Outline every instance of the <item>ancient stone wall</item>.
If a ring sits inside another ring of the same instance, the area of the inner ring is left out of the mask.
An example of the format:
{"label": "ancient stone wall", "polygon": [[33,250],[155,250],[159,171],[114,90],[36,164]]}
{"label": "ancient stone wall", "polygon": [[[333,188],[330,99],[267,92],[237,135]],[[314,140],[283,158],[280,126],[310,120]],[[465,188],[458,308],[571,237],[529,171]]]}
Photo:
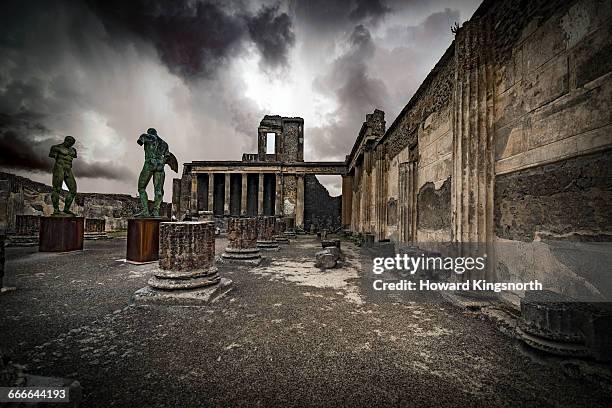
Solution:
{"label": "ancient stone wall", "polygon": [[17,214],[15,221],[15,227],[14,231],[15,235],[24,236],[38,236],[40,229],[40,215],[31,215]]}
{"label": "ancient stone wall", "polygon": [[333,229],[341,227],[341,197],[331,197],[326,188],[322,185],[314,175],[305,175],[304,180],[304,230],[309,231],[312,224],[318,229],[324,228]]}
{"label": "ancient stone wall", "polygon": [[[458,30],[454,41],[382,138],[370,151],[378,152],[385,146],[388,170],[383,177],[380,162],[371,163],[360,133],[353,149],[364,153],[358,160],[353,152],[351,229],[402,242],[456,241],[495,244],[497,249],[493,273],[507,281],[538,278],[569,295],[600,294],[610,291],[599,275],[568,264],[553,242],[612,241],[610,166],[612,149],[612,2],[596,0],[555,1],[485,0],[473,17]],[[379,224],[384,213],[387,228],[382,232]]]}
{"label": "ancient stone wall", "polygon": [[[0,224],[6,225],[6,232],[15,234],[17,226],[17,215],[49,216],[53,211],[51,200],[51,186],[8,173],[0,173],[1,186],[6,186],[7,191],[2,192],[7,198],[0,214]],[[124,194],[78,193],[72,208],[77,215],[88,218],[105,220],[106,231],[122,230],[127,228],[127,219],[134,216],[140,209],[139,198]],[[161,213],[169,217],[171,206],[167,203],[162,203]],[[59,207],[63,207],[63,199],[67,192],[62,190]]]}
{"label": "ancient stone wall", "polygon": [[106,231],[105,224],[105,220],[103,219],[92,219],[86,218],[85,221],[85,228],[84,232],[104,232]]}

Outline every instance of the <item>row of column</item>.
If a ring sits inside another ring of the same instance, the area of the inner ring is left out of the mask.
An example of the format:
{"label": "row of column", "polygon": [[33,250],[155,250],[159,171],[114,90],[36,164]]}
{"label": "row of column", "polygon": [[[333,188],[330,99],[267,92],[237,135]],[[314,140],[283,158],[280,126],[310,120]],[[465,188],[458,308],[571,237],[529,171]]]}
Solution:
{"label": "row of column", "polygon": [[[240,174],[241,178],[240,189],[240,215],[274,215],[295,216],[296,225],[303,225],[304,201],[304,174],[297,174],[296,179],[297,183],[296,188],[297,192],[296,196],[295,214],[284,214],[284,207],[283,205],[284,193],[283,173],[219,173],[211,172],[209,173],[193,173],[191,180],[191,195],[192,211],[197,211],[199,208],[198,204],[199,198],[199,178],[203,175],[208,176],[207,185],[207,204],[206,209],[214,213],[215,207],[215,176],[224,175],[224,192],[223,215],[231,215],[231,204],[232,188],[231,179],[232,175]],[[249,175],[257,175],[257,208],[256,213],[248,214],[249,200]],[[265,187],[266,175],[274,176],[274,181],[268,182],[268,186],[274,186],[274,190],[269,192],[267,199],[275,202],[268,214],[265,214],[266,202],[266,191]]]}

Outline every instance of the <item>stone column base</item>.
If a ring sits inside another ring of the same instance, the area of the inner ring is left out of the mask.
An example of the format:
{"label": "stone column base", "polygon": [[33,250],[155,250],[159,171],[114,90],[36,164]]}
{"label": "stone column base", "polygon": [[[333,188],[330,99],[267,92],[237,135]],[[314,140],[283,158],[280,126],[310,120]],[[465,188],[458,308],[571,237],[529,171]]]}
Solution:
{"label": "stone column base", "polygon": [[239,263],[257,266],[261,264],[262,258],[259,252],[258,248],[239,249],[235,248],[227,247],[222,255],[222,260],[226,262],[235,263]]}
{"label": "stone column base", "polygon": [[278,250],[280,249],[277,241],[274,240],[270,241],[262,241],[258,240],[257,243],[257,247],[263,250],[274,251],[274,250]]}
{"label": "stone column base", "polygon": [[282,235],[277,235],[275,238],[276,241],[280,244],[289,244],[290,242],[288,237],[283,233]]}
{"label": "stone column base", "polygon": [[187,290],[160,290],[149,286],[142,288],[135,292],[130,300],[130,304],[138,306],[163,305],[164,306],[203,306],[214,302],[222,298],[233,289],[233,284],[232,280],[225,278],[219,278],[218,284]]}
{"label": "stone column base", "polygon": [[186,271],[175,271],[159,269],[155,272],[154,277],[150,278],[148,282],[148,285],[155,289],[166,290],[186,290],[200,288],[217,284],[220,280],[216,267],[211,267],[211,268],[185,272]]}

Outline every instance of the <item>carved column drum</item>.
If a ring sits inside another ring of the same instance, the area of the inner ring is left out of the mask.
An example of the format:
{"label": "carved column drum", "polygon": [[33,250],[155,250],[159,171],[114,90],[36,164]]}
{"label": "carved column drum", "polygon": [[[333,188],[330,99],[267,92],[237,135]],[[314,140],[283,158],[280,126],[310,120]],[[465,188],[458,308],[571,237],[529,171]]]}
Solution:
{"label": "carved column drum", "polygon": [[260,249],[267,250],[275,250],[279,249],[278,244],[275,238],[275,217],[271,216],[262,216],[257,218],[257,228],[258,234],[257,241],[257,245]]}
{"label": "carved column drum", "polygon": [[220,281],[215,264],[215,226],[213,222],[165,222],[160,224],[159,265],[159,269],[149,281],[148,285],[156,289],[169,290],[193,289],[216,284]]}
{"label": "carved column drum", "polygon": [[232,262],[239,262],[253,264],[260,264],[261,258],[257,245],[257,218],[253,217],[248,218],[232,218],[228,219],[227,236],[229,243],[225,251],[222,255],[223,259]]}

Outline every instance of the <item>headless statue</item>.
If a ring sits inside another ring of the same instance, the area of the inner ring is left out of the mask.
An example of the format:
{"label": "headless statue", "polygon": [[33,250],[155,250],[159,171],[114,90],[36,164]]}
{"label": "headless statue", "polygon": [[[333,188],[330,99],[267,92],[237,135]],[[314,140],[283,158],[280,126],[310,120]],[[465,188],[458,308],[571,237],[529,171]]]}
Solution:
{"label": "headless statue", "polygon": [[[54,158],[55,162],[52,173],[52,193],[51,197],[54,210],[53,215],[65,215],[74,216],[75,214],[69,211],[77,192],[77,184],[72,169],[72,162],[77,156],[76,150],[73,146],[76,140],[71,136],[66,136],[63,143],[57,145],[53,145],[50,150],[49,157]],[[60,212],[59,206],[60,194],[64,182],[68,188],[69,192],[65,199],[63,213]]]}
{"label": "headless statue", "polygon": [[[178,163],[175,157],[169,150],[168,144],[159,136],[154,128],[149,128],[146,133],[142,134],[137,141],[139,145],[144,146],[145,154],[145,161],[138,180],[138,190],[139,196],[143,210],[136,216],[143,217],[160,217],[160,208],[163,198],[164,192],[163,188],[165,179],[164,165],[167,164],[176,172],[178,172]],[[148,207],[148,198],[146,188],[152,177],[153,181],[154,191],[154,201],[151,213]]]}

